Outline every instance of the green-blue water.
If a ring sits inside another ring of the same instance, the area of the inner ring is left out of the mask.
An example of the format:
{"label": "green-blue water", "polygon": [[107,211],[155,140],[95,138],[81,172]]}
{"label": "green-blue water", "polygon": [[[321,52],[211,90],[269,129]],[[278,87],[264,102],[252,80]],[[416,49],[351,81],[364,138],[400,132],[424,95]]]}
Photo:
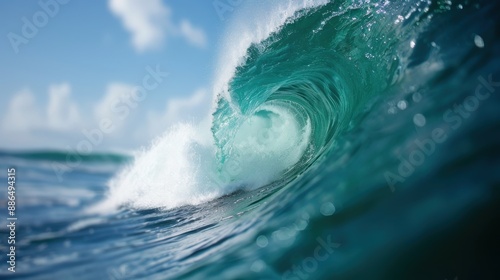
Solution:
{"label": "green-blue water", "polygon": [[[101,154],[86,156],[63,172],[54,172],[54,166],[68,165],[68,154],[61,152],[0,152],[0,168],[16,167],[18,192],[18,256],[16,274],[8,273],[4,261],[0,275],[7,279],[498,279],[500,176],[500,111],[500,26],[497,13],[500,7],[496,1],[430,1],[332,1],[299,9],[284,5],[292,12],[266,36],[247,45],[236,63],[228,61],[231,71],[221,74],[222,86],[215,89],[216,103],[209,128],[183,124],[171,129],[148,150],[134,157]],[[247,34],[242,32],[228,41],[244,41]],[[1,192],[0,201],[6,203],[6,194]],[[3,171],[0,178],[6,182],[7,173]],[[2,228],[2,241],[9,232]],[[1,252],[6,251],[5,242],[1,242]],[[2,211],[0,217],[4,221],[7,213]]]}

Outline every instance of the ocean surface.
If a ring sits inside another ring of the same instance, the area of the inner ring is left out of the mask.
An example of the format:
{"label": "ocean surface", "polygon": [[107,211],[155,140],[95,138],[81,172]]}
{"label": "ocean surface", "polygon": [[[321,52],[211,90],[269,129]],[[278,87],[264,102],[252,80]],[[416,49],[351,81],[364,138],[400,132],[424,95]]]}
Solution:
{"label": "ocean surface", "polygon": [[8,227],[1,227],[1,279],[382,279],[500,279],[500,40],[499,1],[283,1],[267,2],[253,14],[234,14],[236,23],[227,30],[214,83],[214,109],[203,124],[179,123],[151,142],[151,146],[133,155],[105,154],[83,155],[61,151],[4,151],[0,153],[1,204],[0,217],[3,225],[7,218],[7,168],[16,168],[16,273],[6,271]]}

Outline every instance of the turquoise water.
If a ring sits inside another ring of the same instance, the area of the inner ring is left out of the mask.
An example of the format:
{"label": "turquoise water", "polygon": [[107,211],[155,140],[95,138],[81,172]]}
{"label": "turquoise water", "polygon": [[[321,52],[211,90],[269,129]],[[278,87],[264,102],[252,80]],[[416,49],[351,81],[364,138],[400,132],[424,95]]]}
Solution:
{"label": "turquoise water", "polygon": [[301,5],[278,4],[269,12],[249,31],[235,29],[238,36],[229,36],[214,90],[215,105],[208,125],[178,124],[153,143],[150,148],[132,157],[104,154],[87,156],[58,176],[53,165],[69,163],[66,152],[0,152],[0,168],[16,167],[18,191],[18,258],[16,275],[2,269],[0,276],[14,279],[497,279],[500,187],[499,161],[500,125],[500,81],[498,3],[493,1],[336,1]]}

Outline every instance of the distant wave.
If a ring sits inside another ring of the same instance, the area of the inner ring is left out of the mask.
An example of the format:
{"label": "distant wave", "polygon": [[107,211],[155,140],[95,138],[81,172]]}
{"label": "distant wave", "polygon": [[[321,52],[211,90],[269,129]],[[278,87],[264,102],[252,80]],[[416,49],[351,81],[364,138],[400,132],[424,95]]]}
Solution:
{"label": "distant wave", "polygon": [[131,156],[122,154],[114,153],[100,153],[82,154],[73,152],[69,152],[58,150],[35,150],[31,151],[0,151],[0,157],[11,157],[30,160],[49,161],[61,162],[72,161],[79,160],[77,161],[92,163],[104,163],[108,162],[113,163],[124,163],[129,161],[133,158]]}

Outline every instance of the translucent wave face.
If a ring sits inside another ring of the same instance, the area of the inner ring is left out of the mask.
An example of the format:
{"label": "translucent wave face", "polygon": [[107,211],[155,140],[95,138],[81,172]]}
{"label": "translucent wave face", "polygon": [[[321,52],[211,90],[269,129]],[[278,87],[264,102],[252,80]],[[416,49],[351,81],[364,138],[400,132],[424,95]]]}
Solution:
{"label": "translucent wave face", "polygon": [[252,116],[244,120],[236,132],[230,149],[229,156],[223,165],[223,169],[232,170],[231,181],[247,188],[255,188],[271,182],[279,177],[284,171],[297,163],[303,155],[310,141],[311,128],[308,121],[303,127],[297,120],[292,112],[286,108],[275,105],[266,105],[261,106]]}

